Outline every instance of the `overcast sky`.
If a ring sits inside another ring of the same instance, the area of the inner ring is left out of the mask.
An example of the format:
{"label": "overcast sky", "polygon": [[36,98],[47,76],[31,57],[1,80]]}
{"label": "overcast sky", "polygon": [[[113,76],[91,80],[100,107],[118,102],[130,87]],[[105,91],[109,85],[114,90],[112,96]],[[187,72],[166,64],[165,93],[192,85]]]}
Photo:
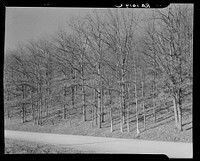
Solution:
{"label": "overcast sky", "polygon": [[27,42],[27,40],[40,38],[43,35],[47,34],[51,34],[59,29],[59,27],[66,26],[66,22],[68,21],[71,16],[83,16],[92,11],[92,9],[88,9],[84,8],[85,9],[67,8],[30,8],[8,7],[6,8],[5,41],[5,48],[8,49],[12,49],[16,47],[20,42],[25,43]]}
{"label": "overcast sky", "polygon": [[[23,7],[6,7],[6,13],[5,34],[5,48],[8,49],[13,49],[20,43],[25,43],[29,40],[32,39],[36,39],[36,40],[46,34],[52,34],[60,28],[64,26],[66,26],[67,22],[72,16],[76,16],[80,17],[92,12],[95,9],[87,8],[77,8],[45,7],[36,7],[38,8],[30,7],[29,8]],[[137,12],[146,13],[144,14],[148,15],[147,13],[152,9],[133,9]]]}
{"label": "overcast sky", "polygon": [[[36,40],[46,34],[52,34],[56,31],[61,27],[66,26],[68,20],[73,16],[75,16],[82,17],[89,13],[90,13],[95,9],[91,8],[75,8],[47,7],[49,8],[41,7],[28,7],[30,8],[22,7],[6,7],[5,40],[5,49],[14,49],[20,43],[27,43],[28,40],[34,39]],[[140,11],[144,12],[145,9],[134,9],[136,12]]]}

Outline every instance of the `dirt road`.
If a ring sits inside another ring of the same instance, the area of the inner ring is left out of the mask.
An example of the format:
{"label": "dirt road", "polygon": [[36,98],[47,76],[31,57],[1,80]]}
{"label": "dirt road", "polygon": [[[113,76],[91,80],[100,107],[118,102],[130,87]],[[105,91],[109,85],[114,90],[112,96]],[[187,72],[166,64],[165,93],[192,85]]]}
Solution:
{"label": "dirt road", "polygon": [[94,151],[98,153],[102,153],[123,154],[165,154],[170,158],[192,158],[193,156],[193,147],[192,143],[178,143],[172,142],[154,141],[150,141],[135,139],[125,139],[111,138],[97,137],[87,136],[71,135],[43,133],[26,132],[5,130],[5,138],[15,139],[27,141],[44,143],[58,145],[64,145],[73,147],[77,149],[88,150]]}

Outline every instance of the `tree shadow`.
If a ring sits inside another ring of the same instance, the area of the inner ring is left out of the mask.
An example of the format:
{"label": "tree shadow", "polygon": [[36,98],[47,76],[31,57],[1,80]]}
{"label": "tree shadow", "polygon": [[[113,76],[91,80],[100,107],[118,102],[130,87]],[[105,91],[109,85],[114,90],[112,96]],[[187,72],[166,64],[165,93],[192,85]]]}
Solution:
{"label": "tree shadow", "polygon": [[155,125],[145,129],[145,131],[148,130],[153,129],[160,126],[171,122],[175,120],[176,119],[172,118],[170,120],[160,123],[159,123]]}
{"label": "tree shadow", "polygon": [[156,111],[157,114],[165,114],[171,111],[172,110],[167,108],[169,107],[165,108],[161,108],[157,110]]}
{"label": "tree shadow", "polygon": [[102,128],[106,128],[110,127],[110,121],[108,120],[104,120],[106,121],[102,122],[101,126]]}
{"label": "tree shadow", "polygon": [[[148,127],[150,128],[146,128],[149,126],[147,125],[151,125],[153,124],[149,122],[154,120],[152,120],[152,119],[154,115],[153,114],[153,113],[146,115],[146,127],[144,131],[143,127],[140,131],[141,132],[152,129],[165,124],[172,122],[174,119],[173,117],[172,119],[173,113],[168,113],[168,114],[163,116],[159,118],[157,118],[156,123],[152,123],[155,125]],[[137,127],[136,128],[136,124],[134,124],[133,126],[134,121],[136,123],[136,119],[135,119],[131,121],[130,132],[133,131],[135,131]],[[143,116],[140,120],[139,118],[139,128],[141,128],[141,121],[145,120],[143,118]]]}
{"label": "tree shadow", "polygon": [[24,123],[28,123],[33,121],[31,117],[31,119],[27,119],[27,117]]}
{"label": "tree shadow", "polygon": [[115,117],[115,121],[113,118],[113,125],[119,124],[120,122],[120,118],[118,116],[116,119]]}
{"label": "tree shadow", "polygon": [[193,128],[192,126],[186,129],[185,130],[187,131]]}
{"label": "tree shadow", "polygon": [[192,112],[192,108],[183,108],[182,111],[183,113]]}
{"label": "tree shadow", "polygon": [[187,130],[185,131],[192,129],[193,128],[192,123],[192,121],[188,121],[187,123],[182,124],[183,129]]}
{"label": "tree shadow", "polygon": [[190,121],[181,125],[183,126],[183,127],[192,123],[192,121]]}
{"label": "tree shadow", "polygon": [[157,122],[158,123],[164,120],[166,120],[172,117],[174,115],[171,113],[167,114],[169,115],[165,115],[161,117],[156,120]]}
{"label": "tree shadow", "polygon": [[[137,127],[136,124],[132,125],[134,124],[130,124],[129,131],[131,132],[136,131]],[[139,130],[141,133],[141,125],[139,123]],[[126,127],[127,129],[127,126]]]}

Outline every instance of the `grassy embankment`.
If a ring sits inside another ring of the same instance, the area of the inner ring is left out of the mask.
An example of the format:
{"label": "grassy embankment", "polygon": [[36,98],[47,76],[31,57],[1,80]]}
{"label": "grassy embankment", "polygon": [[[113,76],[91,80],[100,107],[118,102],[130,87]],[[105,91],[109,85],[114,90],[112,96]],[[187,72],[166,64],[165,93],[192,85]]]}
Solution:
{"label": "grassy embankment", "polygon": [[[87,115],[88,117],[86,122],[82,121],[82,115],[76,116],[71,116],[71,125],[69,119],[63,120],[62,115],[61,111],[53,114],[47,119],[44,118],[43,125],[33,125],[33,122],[31,120],[31,114],[26,123],[21,123],[21,117],[15,118],[14,117],[10,120],[5,118],[5,129],[11,130],[15,130],[37,132],[53,133],[64,134],[82,135],[97,136],[107,137],[122,138],[131,138],[136,139],[136,120],[134,111],[130,112],[130,131],[128,134],[126,124],[125,122],[124,127],[124,132],[122,133],[120,132],[119,115],[118,110],[113,113],[114,119],[113,124],[113,132],[110,132],[110,126],[109,115],[108,110],[105,118],[105,122],[102,123],[102,128],[99,129],[97,126],[91,127],[91,120],[89,108],[88,107]],[[192,142],[192,110],[191,105],[184,106],[183,111],[183,131],[179,132],[174,126],[174,120],[173,107],[170,107],[170,111],[168,108],[161,108],[161,110],[157,111],[157,121],[158,122],[154,123],[154,119],[152,114],[152,110],[147,111],[146,120],[146,130],[143,130],[143,117],[141,112],[139,124],[140,132],[140,136],[138,139],[154,140],[159,141],[187,142]]]}

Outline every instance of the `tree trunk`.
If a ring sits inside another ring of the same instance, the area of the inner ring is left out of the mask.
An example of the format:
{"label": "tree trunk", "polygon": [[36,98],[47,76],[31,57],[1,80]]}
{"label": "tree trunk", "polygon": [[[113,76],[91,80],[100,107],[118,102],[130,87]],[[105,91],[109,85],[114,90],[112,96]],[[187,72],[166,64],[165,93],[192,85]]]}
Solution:
{"label": "tree trunk", "polygon": [[130,132],[129,118],[129,109],[130,97],[130,93],[128,83],[127,86],[127,97],[129,102],[127,106],[127,131]]}
{"label": "tree trunk", "polygon": [[72,93],[72,106],[76,105],[75,104],[75,93],[74,86],[71,87]]}
{"label": "tree trunk", "polygon": [[182,128],[182,112],[181,105],[180,101],[177,105],[178,121],[178,127],[179,131],[180,131],[184,130]]}
{"label": "tree trunk", "polygon": [[142,80],[142,95],[143,99],[142,97],[143,100],[142,100],[143,114],[144,127],[144,131],[146,128],[146,115],[145,106],[145,102],[144,89],[144,84]]}
{"label": "tree trunk", "polygon": [[34,125],[35,125],[39,124],[37,123],[38,117],[37,119],[38,115],[37,114],[38,106],[36,106],[35,110],[35,114]]}
{"label": "tree trunk", "polygon": [[104,89],[102,88],[101,102],[102,112],[102,122],[105,122],[105,114],[104,111],[105,113],[104,108]]}
{"label": "tree trunk", "polygon": [[120,107],[121,105],[120,109],[121,113],[120,114],[120,121],[121,119],[120,124],[120,131],[123,132],[123,111],[122,107],[123,107],[122,101],[123,99],[121,95],[121,98]]}
{"label": "tree trunk", "polygon": [[124,106],[122,106],[122,123],[125,124],[125,113]]}
{"label": "tree trunk", "polygon": [[[48,103],[47,116],[49,116],[49,109],[51,108],[52,104],[52,92],[50,87],[49,89],[49,94]],[[50,86],[50,85],[49,84],[49,86]]]}
{"label": "tree trunk", "polygon": [[155,124],[157,119],[156,118],[156,112],[155,103],[155,99],[153,97],[153,108],[154,118],[154,122]]}
{"label": "tree trunk", "polygon": [[177,107],[177,103],[175,98],[173,98],[173,104],[174,110],[175,122],[175,126],[178,127],[178,118]]}
{"label": "tree trunk", "polygon": [[35,125],[38,125],[38,100],[36,100],[35,113]]}
{"label": "tree trunk", "polygon": [[137,72],[136,65],[137,67],[136,62],[136,57],[134,60],[135,69],[134,67],[135,77],[135,94],[136,108],[136,124],[137,130],[136,128],[137,133],[137,135],[138,137],[140,133],[139,129],[139,125],[138,112],[138,106],[137,93]]}
{"label": "tree trunk", "polygon": [[8,119],[11,120],[10,114],[10,110],[8,108],[7,115]]}
{"label": "tree trunk", "polygon": [[101,99],[100,90],[98,93],[98,101],[99,115],[99,128],[101,128]]}
{"label": "tree trunk", "polygon": [[155,124],[157,119],[156,118],[156,111],[155,98],[155,86],[153,84],[153,108],[154,118],[154,122]]}
{"label": "tree trunk", "polygon": [[[74,86],[72,86],[72,98],[71,109],[73,109],[75,104],[74,97]],[[72,119],[70,114],[70,110],[69,109],[69,113],[70,123],[71,128],[72,126]]]}
{"label": "tree trunk", "polygon": [[[45,98],[44,103],[45,109],[44,113],[45,111],[45,116],[47,119],[48,115],[48,99],[45,93]],[[46,93],[48,92],[47,90]]]}
{"label": "tree trunk", "polygon": [[138,112],[138,107],[137,94],[137,90],[135,86],[136,99],[135,97],[136,105],[136,121],[137,131],[137,135],[138,137],[140,133],[139,129],[139,125]]}
{"label": "tree trunk", "polygon": [[129,119],[129,105],[127,108],[127,131],[130,132]]}
{"label": "tree trunk", "polygon": [[83,121],[86,121],[86,114],[85,101],[85,87],[83,85],[82,90],[82,97],[83,109],[82,108],[83,112]]}
{"label": "tree trunk", "polygon": [[24,103],[22,103],[22,123],[25,123],[24,110]]}
{"label": "tree trunk", "polygon": [[[47,111],[47,102],[46,101],[48,101],[46,100],[47,99],[47,96],[46,95],[47,95],[47,92],[45,88],[45,93],[44,93],[44,114],[46,118],[46,111]],[[46,88],[46,87],[45,87]]]}
{"label": "tree trunk", "polygon": [[26,106],[24,106],[24,122],[26,122],[27,121],[26,116],[27,116],[26,111]]}
{"label": "tree trunk", "polygon": [[145,81],[144,83],[145,79],[145,72],[144,74],[143,70],[141,70],[141,74],[142,84],[142,102],[143,114],[144,128],[145,131],[146,127],[146,117],[145,104],[145,98],[144,85]]}
{"label": "tree trunk", "polygon": [[63,119],[66,119],[66,105],[64,103],[63,108]]}
{"label": "tree trunk", "polygon": [[70,109],[68,109],[68,115],[69,119],[70,127],[72,127],[72,120],[71,116]]}
{"label": "tree trunk", "polygon": [[75,97],[77,94],[77,87],[76,82],[75,84],[76,74],[77,76],[76,71],[75,69],[73,75],[74,79],[74,83],[75,83],[74,87],[74,91]]}
{"label": "tree trunk", "polygon": [[123,124],[122,119],[122,115],[121,113],[121,117],[120,126],[120,131],[123,132]]}
{"label": "tree trunk", "polygon": [[[12,120],[11,119],[10,114],[10,109],[8,107],[7,115],[8,119]],[[8,91],[8,95],[7,100],[8,102],[10,100],[10,96]]]}
{"label": "tree trunk", "polygon": [[112,112],[112,108],[110,104],[110,118],[111,130],[110,128],[111,132],[113,132],[113,123]]}
{"label": "tree trunk", "polygon": [[[66,86],[64,86],[63,93],[64,100],[63,109],[63,119],[66,119],[67,114],[66,113],[66,103],[67,91]],[[66,75],[65,76],[66,78]]]}
{"label": "tree trunk", "polygon": [[39,126],[40,124],[40,109],[41,111],[40,107],[41,109],[40,104],[40,100],[38,100],[38,122],[37,122]]}
{"label": "tree trunk", "polygon": [[31,110],[32,108],[32,119],[34,125],[35,123],[35,109],[33,105],[32,104]]}
{"label": "tree trunk", "polygon": [[97,101],[98,97],[97,99],[98,95],[96,91],[95,89],[95,116],[96,126],[98,123],[98,119],[97,121],[98,115],[98,105],[97,103],[98,99]]}
{"label": "tree trunk", "polygon": [[124,89],[125,86],[124,81],[124,77],[122,77],[122,79],[121,83],[122,81],[121,86],[121,104],[120,102],[121,108],[121,130],[123,133],[123,127],[122,127],[125,122],[125,87]]}
{"label": "tree trunk", "polygon": [[41,95],[41,99],[40,102],[41,100],[40,112],[41,112],[40,117],[40,125],[42,125],[43,117],[42,119],[43,115],[43,99]]}
{"label": "tree trunk", "polygon": [[112,94],[110,88],[109,90],[109,96],[110,98],[109,107],[110,121],[111,127],[110,131],[113,132],[113,124],[112,111]]}
{"label": "tree trunk", "polygon": [[33,104],[31,105],[32,113],[32,120],[34,124],[35,116],[35,112]]}
{"label": "tree trunk", "polygon": [[94,121],[94,110],[92,106],[91,113],[91,127],[93,127]]}
{"label": "tree trunk", "polygon": [[48,115],[49,101],[50,96],[49,89],[49,84],[48,82],[46,92],[48,96],[46,97],[48,98],[45,98],[46,111],[45,115],[46,113],[46,117],[47,119]]}
{"label": "tree trunk", "polygon": [[32,119],[34,125],[35,123],[35,110],[34,106],[33,102],[34,104],[33,97],[33,93],[31,89],[30,93],[31,91],[31,103],[32,115]]}
{"label": "tree trunk", "polygon": [[49,113],[49,100],[46,107],[46,117],[48,117]]}
{"label": "tree trunk", "polygon": [[[75,78],[76,80],[75,75],[75,71],[72,67],[71,70],[71,76],[73,77],[71,77],[73,84],[71,87],[72,95],[72,109],[74,107],[75,103]],[[74,62],[74,58],[72,54],[72,64]]]}
{"label": "tree trunk", "polygon": [[86,73],[84,73],[83,58],[83,54],[81,54],[81,62],[82,60],[81,65],[81,72],[82,86],[82,97],[83,109],[82,107],[83,115],[83,121],[86,121],[86,114],[85,110],[86,111],[85,107],[86,101],[86,100],[85,96],[86,98],[85,93],[85,85],[84,87],[85,83],[85,82],[84,78],[85,80],[84,74]]}
{"label": "tree trunk", "polygon": [[24,108],[25,110],[24,103],[25,93],[24,86],[22,86],[22,101],[23,99],[22,106],[22,123],[25,123],[25,115]]}
{"label": "tree trunk", "polygon": [[[101,89],[102,85],[101,78],[99,75],[98,78],[99,76],[98,81],[98,90],[97,91],[98,99],[97,103],[98,101],[97,105],[98,103],[99,115],[99,128],[101,128],[101,119],[102,121],[101,116],[102,116],[101,113],[102,112],[101,109],[102,108],[101,105],[101,97],[102,97],[101,93]],[[97,66],[98,75],[102,74],[100,72],[101,67],[99,62]]]}
{"label": "tree trunk", "polygon": [[126,103],[125,96],[125,88],[124,79],[121,81],[123,81],[122,88],[122,100],[123,98],[122,103],[122,121],[124,125],[125,122],[125,107]]}

